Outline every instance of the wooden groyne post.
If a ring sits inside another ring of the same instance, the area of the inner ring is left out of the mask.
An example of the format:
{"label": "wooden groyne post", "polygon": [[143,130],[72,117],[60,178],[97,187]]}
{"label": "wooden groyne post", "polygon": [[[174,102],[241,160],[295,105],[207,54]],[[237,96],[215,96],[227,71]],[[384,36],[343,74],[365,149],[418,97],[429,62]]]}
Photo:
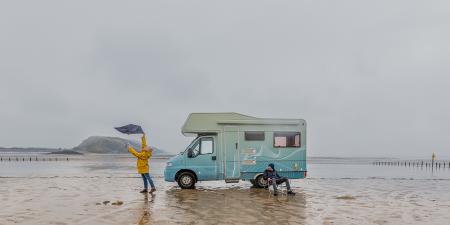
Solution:
{"label": "wooden groyne post", "polygon": [[425,161],[421,160],[421,161],[416,160],[412,160],[410,161],[406,160],[404,161],[378,161],[372,162],[373,165],[380,166],[388,166],[390,167],[394,166],[405,167],[412,167],[419,168],[417,167],[423,168],[423,167],[427,168],[429,167],[434,169],[434,168],[438,169],[442,168],[446,168],[450,169],[450,161],[446,162],[447,161],[439,161],[435,160]]}
{"label": "wooden groyne post", "polygon": [[7,161],[14,161],[14,157],[16,162],[21,162],[30,161],[28,162],[37,161],[70,161],[70,158],[68,157],[63,158],[55,157],[54,158],[50,157],[42,157],[40,158],[36,156],[37,157],[21,157],[15,156],[11,157],[5,157],[5,160],[3,160],[3,156],[0,156],[0,162]]}

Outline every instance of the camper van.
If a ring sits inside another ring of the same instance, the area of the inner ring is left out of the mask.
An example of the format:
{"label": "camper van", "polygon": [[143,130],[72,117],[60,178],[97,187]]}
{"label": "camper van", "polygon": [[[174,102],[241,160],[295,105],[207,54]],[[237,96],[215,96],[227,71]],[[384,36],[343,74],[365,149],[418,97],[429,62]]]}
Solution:
{"label": "camper van", "polygon": [[195,138],[184,151],[169,160],[164,171],[165,181],[178,183],[181,188],[188,189],[194,188],[197,181],[223,180],[227,183],[236,183],[242,180],[250,181],[256,187],[267,187],[267,182],[262,175],[268,164],[273,162],[279,174],[290,179],[301,179],[307,176],[306,159],[306,122],[302,119],[270,119],[260,118],[234,113],[191,113],[182,128],[182,133],[186,136],[194,136]]}

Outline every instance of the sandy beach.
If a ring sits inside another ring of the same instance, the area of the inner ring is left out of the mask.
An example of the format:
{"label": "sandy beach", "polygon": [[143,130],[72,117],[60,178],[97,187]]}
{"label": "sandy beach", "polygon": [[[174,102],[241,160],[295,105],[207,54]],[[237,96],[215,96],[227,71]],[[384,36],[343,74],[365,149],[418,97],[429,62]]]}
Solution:
{"label": "sandy beach", "polygon": [[[250,183],[241,181],[237,184],[226,184],[222,181],[204,182],[198,183],[196,190],[181,190],[176,184],[163,181],[162,172],[165,163],[165,159],[156,159],[151,162],[155,182],[158,189],[154,195],[140,193],[142,182],[134,170],[133,160],[125,157],[113,160],[107,157],[96,157],[88,159],[81,159],[69,162],[46,162],[38,163],[10,162],[1,164],[0,189],[2,205],[0,212],[0,224],[446,224],[450,219],[450,194],[447,189],[450,184],[450,180],[445,177],[450,171],[443,171],[437,177],[413,179],[405,177],[365,177],[369,172],[360,171],[381,169],[370,165],[337,165],[317,164],[311,165],[310,170],[315,169],[319,174],[312,172],[309,178],[304,180],[294,180],[292,185],[297,193],[297,196],[270,196],[267,190],[251,188]],[[360,167],[359,177],[347,177],[344,171],[353,170]],[[331,175],[335,167],[341,167],[341,174]],[[38,169],[51,167],[53,172],[45,170],[46,176]],[[20,167],[22,172],[6,174]],[[332,171],[327,174],[327,167]]]}

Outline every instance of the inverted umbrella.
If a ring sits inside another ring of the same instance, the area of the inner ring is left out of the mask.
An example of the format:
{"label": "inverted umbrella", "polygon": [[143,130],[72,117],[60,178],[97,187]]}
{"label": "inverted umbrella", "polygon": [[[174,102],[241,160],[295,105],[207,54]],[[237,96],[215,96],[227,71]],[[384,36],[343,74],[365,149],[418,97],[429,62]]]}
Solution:
{"label": "inverted umbrella", "polygon": [[132,124],[130,124],[120,127],[115,127],[115,129],[122,133],[129,134],[144,134],[144,132],[141,126],[136,125]]}

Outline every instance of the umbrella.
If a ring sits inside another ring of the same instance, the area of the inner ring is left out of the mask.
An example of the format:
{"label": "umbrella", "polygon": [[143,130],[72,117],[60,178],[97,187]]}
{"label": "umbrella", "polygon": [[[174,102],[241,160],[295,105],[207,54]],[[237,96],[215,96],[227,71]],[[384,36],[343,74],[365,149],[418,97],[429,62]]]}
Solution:
{"label": "umbrella", "polygon": [[115,127],[115,129],[122,133],[129,134],[144,134],[144,132],[141,126],[136,125],[132,124],[130,124],[120,127]]}

